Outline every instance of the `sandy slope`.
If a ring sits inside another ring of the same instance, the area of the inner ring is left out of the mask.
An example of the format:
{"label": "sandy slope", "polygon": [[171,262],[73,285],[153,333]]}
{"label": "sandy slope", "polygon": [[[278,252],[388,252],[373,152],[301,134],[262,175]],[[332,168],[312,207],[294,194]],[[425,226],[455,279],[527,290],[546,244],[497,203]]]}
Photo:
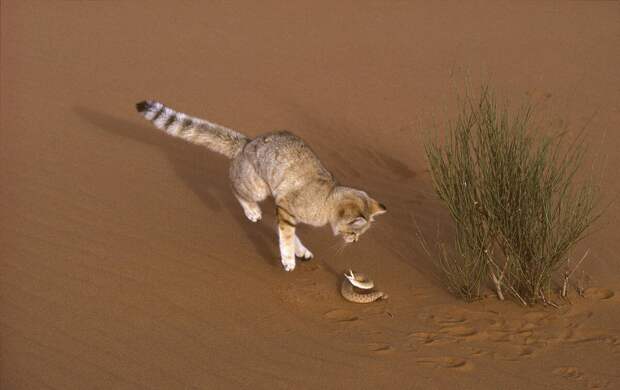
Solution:
{"label": "sandy slope", "polygon": [[[418,5],[395,1],[307,5],[213,3],[209,5],[131,2],[2,2],[1,30],[0,227],[0,389],[352,388],[473,389],[620,388],[619,205],[610,206],[596,233],[579,245],[574,256],[591,247],[588,296],[558,310],[539,307],[526,310],[490,299],[468,306],[450,297],[433,276],[433,268],[416,241],[413,215],[427,235],[450,223],[440,204],[433,198],[418,132],[453,112],[453,86],[491,78],[502,95],[516,101],[529,95],[539,106],[546,122],[567,125],[573,132],[588,124],[593,157],[601,157],[607,200],[619,193],[620,141],[620,4],[609,2],[513,5],[491,3]],[[301,235],[317,258],[288,274],[279,269],[271,204],[265,204],[265,221],[255,226],[246,220],[228,189],[226,160],[158,133],[134,113],[134,102],[155,97],[177,108],[253,134],[286,127],[305,138],[341,181],[367,190],[388,206],[390,212],[357,244],[338,254],[339,242],[326,230],[301,229]],[[369,272],[391,296],[390,301],[361,307],[343,301],[337,291],[340,271],[349,266]]]}

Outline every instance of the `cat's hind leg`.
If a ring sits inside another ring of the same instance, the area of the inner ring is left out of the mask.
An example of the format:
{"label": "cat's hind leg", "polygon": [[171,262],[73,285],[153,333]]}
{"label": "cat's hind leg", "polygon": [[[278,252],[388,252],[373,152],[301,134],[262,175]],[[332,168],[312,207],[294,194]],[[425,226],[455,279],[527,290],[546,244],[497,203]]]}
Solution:
{"label": "cat's hind leg", "polygon": [[262,213],[258,203],[268,197],[270,193],[269,187],[257,174],[250,162],[242,155],[240,155],[232,161],[229,173],[234,194],[241,205],[246,216],[250,221],[255,222],[261,221]]}

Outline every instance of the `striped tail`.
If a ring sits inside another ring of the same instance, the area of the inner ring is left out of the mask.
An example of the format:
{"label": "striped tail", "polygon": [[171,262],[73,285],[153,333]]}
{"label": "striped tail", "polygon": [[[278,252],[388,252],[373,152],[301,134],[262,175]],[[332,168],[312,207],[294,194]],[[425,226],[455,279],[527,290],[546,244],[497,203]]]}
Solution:
{"label": "striped tail", "polygon": [[171,135],[188,141],[195,144],[204,146],[211,150],[224,155],[230,158],[234,158],[251,139],[238,132],[202,119],[192,117],[182,113],[177,112],[159,102],[153,101],[143,101],[136,104],[137,111],[154,124],[159,129]]}

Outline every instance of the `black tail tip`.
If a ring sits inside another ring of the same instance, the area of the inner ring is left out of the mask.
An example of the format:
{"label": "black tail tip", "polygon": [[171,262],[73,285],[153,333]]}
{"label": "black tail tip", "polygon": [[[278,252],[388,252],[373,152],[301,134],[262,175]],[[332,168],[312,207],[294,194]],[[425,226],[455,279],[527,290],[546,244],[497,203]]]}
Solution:
{"label": "black tail tip", "polygon": [[151,104],[151,102],[149,101],[142,101],[138,103],[136,103],[136,110],[141,113],[148,110],[150,108]]}

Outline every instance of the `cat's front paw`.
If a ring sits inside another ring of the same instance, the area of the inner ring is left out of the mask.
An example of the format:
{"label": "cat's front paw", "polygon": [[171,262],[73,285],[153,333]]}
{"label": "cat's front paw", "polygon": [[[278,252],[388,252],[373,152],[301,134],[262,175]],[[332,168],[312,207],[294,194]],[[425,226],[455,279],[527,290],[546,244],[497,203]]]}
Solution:
{"label": "cat's front paw", "polygon": [[247,210],[244,210],[246,216],[250,221],[255,222],[259,222],[262,218],[262,213],[260,209],[249,209],[251,210],[245,209]]}
{"label": "cat's front paw", "polygon": [[295,268],[295,260],[293,259],[284,259],[283,257],[282,262],[282,264],[285,271],[289,272],[294,270]]}

